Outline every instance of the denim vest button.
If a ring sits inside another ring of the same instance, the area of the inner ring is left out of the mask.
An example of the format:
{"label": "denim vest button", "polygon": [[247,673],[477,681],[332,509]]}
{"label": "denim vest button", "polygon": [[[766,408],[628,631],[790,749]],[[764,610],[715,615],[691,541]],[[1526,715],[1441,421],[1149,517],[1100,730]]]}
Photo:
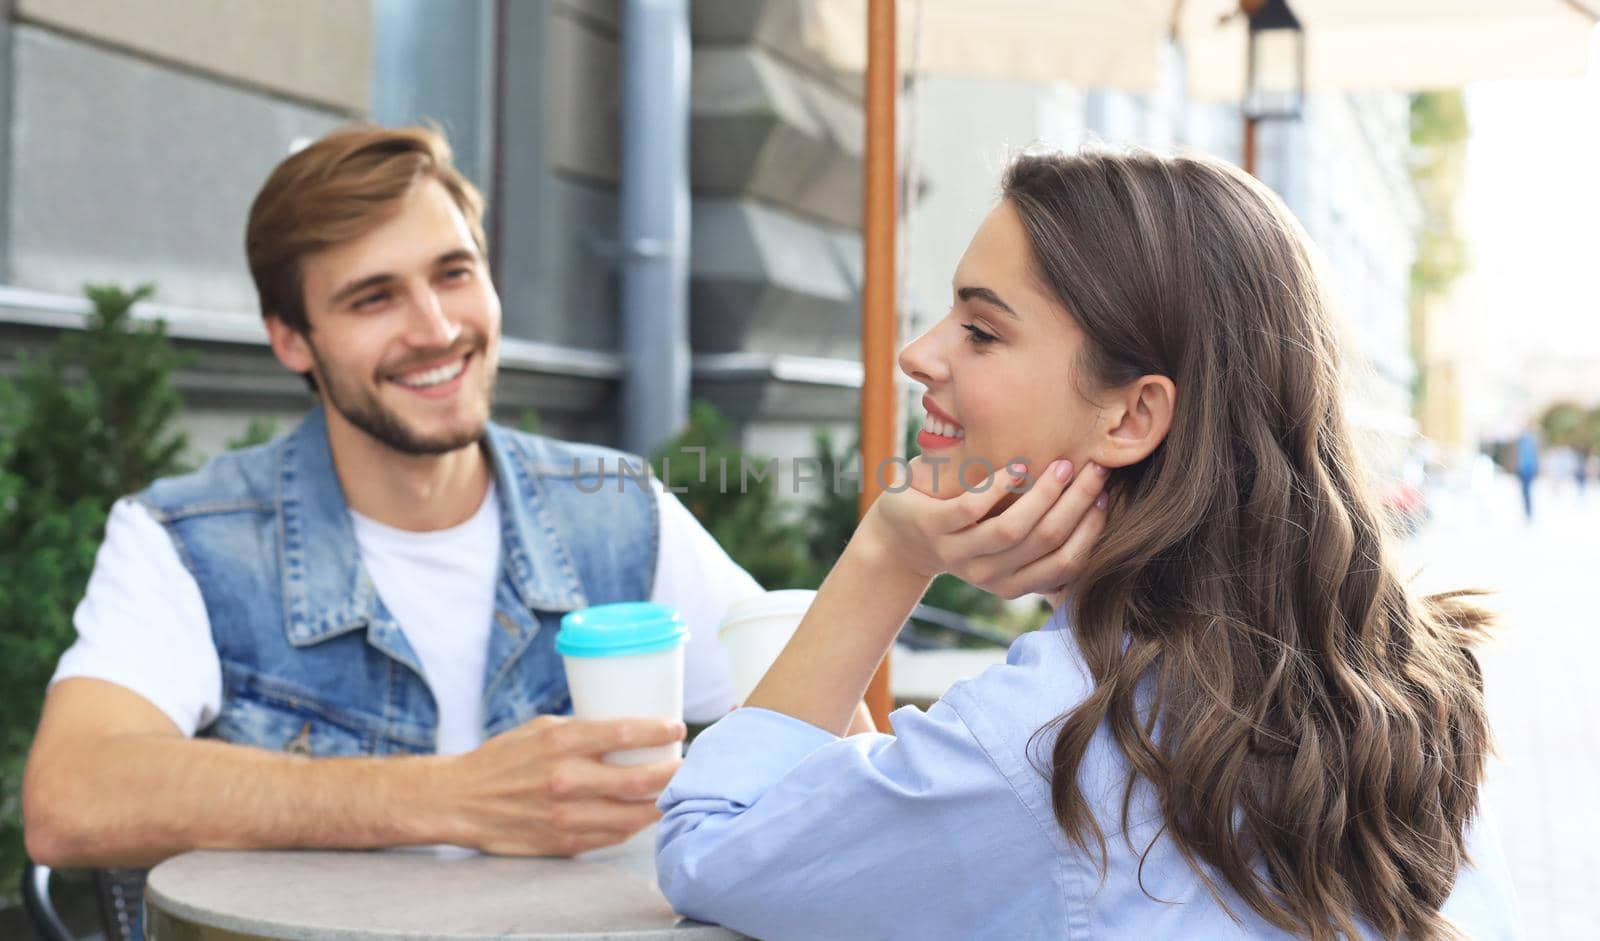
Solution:
{"label": "denim vest button", "polygon": [[312,754],[311,741],[311,732],[312,724],[308,721],[303,724],[298,735],[286,744],[283,750],[291,754],[308,756]]}

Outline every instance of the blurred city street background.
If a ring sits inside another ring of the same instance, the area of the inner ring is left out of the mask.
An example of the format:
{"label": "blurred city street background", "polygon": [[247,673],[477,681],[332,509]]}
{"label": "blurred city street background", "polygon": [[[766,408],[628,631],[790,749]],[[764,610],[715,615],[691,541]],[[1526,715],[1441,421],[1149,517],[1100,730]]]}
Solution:
{"label": "blurred city street background", "polygon": [[1432,519],[1403,548],[1407,571],[1417,572],[1416,585],[1432,592],[1468,587],[1494,592],[1486,602],[1501,616],[1493,642],[1481,652],[1497,747],[1486,789],[1488,807],[1499,832],[1517,889],[1527,939],[1600,939],[1600,733],[1600,703],[1594,666],[1600,659],[1600,620],[1591,590],[1600,576],[1600,486],[1580,493],[1574,480],[1546,479],[1535,484],[1535,517],[1525,520],[1515,477],[1490,471],[1475,478],[1440,483],[1429,490]]}

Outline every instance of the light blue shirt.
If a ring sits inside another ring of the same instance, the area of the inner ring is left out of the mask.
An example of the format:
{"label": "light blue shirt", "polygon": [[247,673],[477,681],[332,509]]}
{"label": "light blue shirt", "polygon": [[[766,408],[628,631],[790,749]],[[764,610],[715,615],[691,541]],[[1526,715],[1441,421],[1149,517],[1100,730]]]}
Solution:
{"label": "light blue shirt", "polygon": [[[1149,785],[1136,787],[1127,835],[1120,830],[1121,804],[1128,766],[1105,727],[1095,736],[1078,773],[1106,841],[1108,864],[1102,882],[1098,854],[1085,854],[1067,839],[1053,816],[1048,779],[1032,764],[1049,757],[1054,728],[1032,736],[1085,698],[1090,686],[1086,667],[1059,611],[1046,628],[1017,639],[1004,664],[956,685],[926,712],[907,707],[892,714],[894,733],[840,738],[788,716],[754,707],[737,710],[700,735],[662,797],[657,866],[661,888],[677,912],[770,941],[789,939],[1186,939],[1291,937],[1265,923],[1219,880],[1235,922],[1201,882],[1160,827],[1161,813]],[[1468,840],[1475,866],[1462,871],[1444,913],[1478,941],[1519,937],[1510,880],[1497,841],[1481,815]]]}

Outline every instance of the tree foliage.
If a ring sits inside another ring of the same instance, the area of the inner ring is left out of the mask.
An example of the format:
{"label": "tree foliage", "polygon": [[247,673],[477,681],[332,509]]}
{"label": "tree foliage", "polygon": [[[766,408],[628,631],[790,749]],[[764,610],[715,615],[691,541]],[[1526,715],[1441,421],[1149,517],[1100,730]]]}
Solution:
{"label": "tree foliage", "polygon": [[1415,94],[1410,101],[1412,158],[1411,175],[1423,213],[1412,277],[1413,291],[1422,294],[1442,294],[1467,269],[1469,257],[1457,216],[1457,202],[1463,185],[1467,137],[1469,131],[1463,95],[1459,90]]}
{"label": "tree foliage", "polygon": [[1587,453],[1600,452],[1600,404],[1588,410],[1573,402],[1558,402],[1549,406],[1538,419],[1544,442],[1549,445],[1571,447]]}
{"label": "tree foliage", "polygon": [[106,284],[86,287],[93,309],[84,330],[65,332],[40,356],[20,355],[15,382],[0,381],[0,625],[0,800],[0,884],[8,894],[19,882],[22,850],[19,795],[22,769],[50,674],[74,635],[70,619],[89,576],[110,505],[122,495],[138,491],[155,478],[180,470],[186,437],[172,428],[182,403],[171,382],[184,357],[169,343],[162,323],[137,323],[132,307],[153,293],[149,284],[130,291]]}
{"label": "tree foliage", "polygon": [[656,453],[652,459],[652,469],[731,556],[766,589],[794,587],[797,573],[809,571],[804,530],[795,510],[778,498],[778,472],[768,472],[769,458],[742,451],[735,443],[730,423],[710,404],[694,403],[688,425]]}

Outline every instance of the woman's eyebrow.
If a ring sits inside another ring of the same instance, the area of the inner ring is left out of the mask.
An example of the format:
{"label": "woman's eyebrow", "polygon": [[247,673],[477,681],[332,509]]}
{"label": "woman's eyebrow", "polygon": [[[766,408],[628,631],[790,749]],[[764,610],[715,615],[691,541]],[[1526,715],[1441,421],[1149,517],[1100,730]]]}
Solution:
{"label": "woman's eyebrow", "polygon": [[964,303],[976,300],[982,301],[998,309],[1003,311],[1014,319],[1020,319],[1019,315],[997,295],[990,289],[979,286],[965,286],[957,289],[957,295]]}

